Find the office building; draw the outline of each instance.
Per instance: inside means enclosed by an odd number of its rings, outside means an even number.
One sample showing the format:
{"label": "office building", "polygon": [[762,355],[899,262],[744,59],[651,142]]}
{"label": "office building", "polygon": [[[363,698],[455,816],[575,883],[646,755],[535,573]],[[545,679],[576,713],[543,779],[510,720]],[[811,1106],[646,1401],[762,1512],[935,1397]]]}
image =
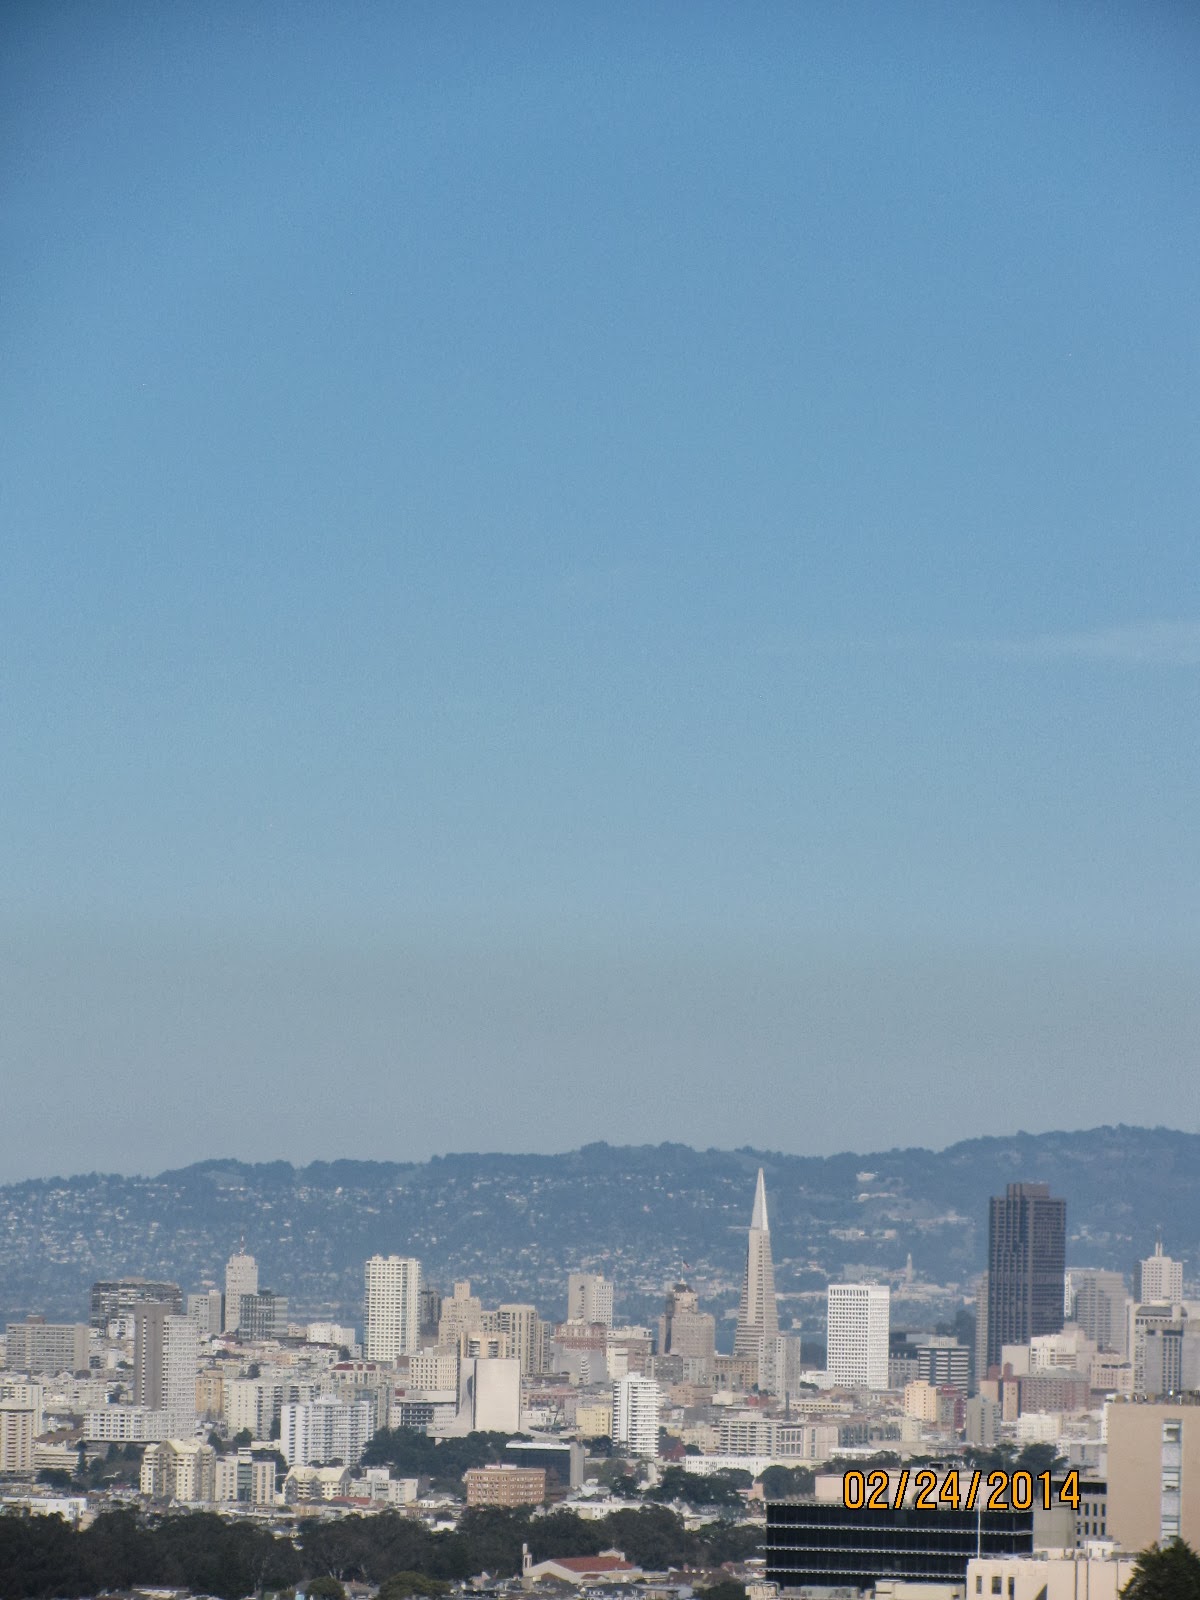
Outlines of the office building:
{"label": "office building", "polygon": [[1200,1322],[1182,1315],[1169,1321],[1146,1325],[1141,1332],[1139,1346],[1134,1365],[1134,1392],[1151,1399],[1200,1391]]}
{"label": "office building", "polygon": [[443,1391],[457,1391],[459,1358],[458,1350],[449,1350],[435,1347],[413,1353],[408,1360],[408,1388],[410,1392]]}
{"label": "office building", "polygon": [[614,1290],[613,1283],[601,1275],[590,1273],[570,1273],[568,1280],[568,1304],[566,1321],[603,1325],[610,1328],[613,1324]]}
{"label": "office building", "polygon": [[1134,1299],[1143,1304],[1158,1303],[1172,1305],[1180,1303],[1183,1298],[1183,1263],[1163,1254],[1161,1238],[1157,1243],[1153,1255],[1141,1261],[1138,1266]]}
{"label": "office building", "polygon": [[552,1497],[580,1487],[584,1480],[585,1452],[580,1442],[555,1437],[526,1440],[510,1440],[505,1447],[504,1464],[539,1470],[545,1473],[547,1494]]}
{"label": "office building", "polygon": [[758,1172],[752,1218],[748,1236],[746,1261],[734,1343],[734,1354],[757,1361],[764,1338],[773,1339],[779,1332],[773,1264],[763,1169]]}
{"label": "office building", "polygon": [[761,1391],[780,1396],[797,1393],[803,1368],[801,1338],[796,1334],[780,1334],[762,1339],[760,1347],[758,1370],[758,1386]]}
{"label": "office building", "polygon": [[242,1294],[238,1312],[237,1335],[239,1342],[249,1342],[278,1339],[286,1335],[288,1326],[288,1303],[286,1297],[278,1295],[268,1288],[257,1292]]}
{"label": "office building", "polygon": [[917,1377],[936,1388],[954,1387],[966,1394],[969,1386],[971,1353],[968,1347],[949,1337],[931,1337],[916,1345]]}
{"label": "office building", "polygon": [[307,1342],[315,1344],[327,1344],[342,1348],[348,1349],[352,1355],[357,1353],[354,1349],[356,1342],[356,1331],[353,1327],[328,1321],[307,1323],[305,1335]]}
{"label": "office building", "polygon": [[1100,1351],[1113,1353],[1125,1360],[1128,1356],[1128,1327],[1125,1307],[1128,1297],[1123,1276],[1119,1273],[1094,1269],[1072,1269],[1070,1274],[1071,1288],[1070,1317]]}
{"label": "office building", "polygon": [[225,1332],[238,1332],[242,1295],[256,1295],[259,1286],[258,1267],[255,1258],[244,1251],[244,1240],[238,1251],[228,1259],[225,1275]]}
{"label": "office building", "polygon": [[830,1284],[827,1293],[827,1373],[836,1384],[886,1390],[888,1385],[890,1290],[886,1285],[856,1284]]}
{"label": "office building", "polygon": [[715,1318],[713,1314],[700,1311],[696,1293],[685,1283],[676,1283],[667,1293],[663,1312],[658,1322],[658,1353],[711,1363],[715,1360]]}
{"label": "office building", "polygon": [[419,1337],[423,1344],[436,1340],[440,1317],[443,1297],[439,1290],[423,1281],[418,1296],[418,1325]]}
{"label": "office building", "polygon": [[1135,1551],[1178,1537],[1200,1550],[1200,1403],[1113,1401],[1106,1406],[1107,1438],[1107,1522],[1109,1535],[1126,1550]]}
{"label": "office building", "polygon": [[367,1401],[342,1401],[333,1396],[322,1395],[309,1402],[285,1403],[281,1411],[280,1449],[289,1466],[329,1465],[338,1462],[345,1467],[352,1467],[358,1464],[367,1443],[375,1431],[375,1408]]}
{"label": "office building", "polygon": [[913,1582],[963,1585],[971,1558],[1028,1555],[1034,1550],[1034,1512],[951,1509],[917,1510],[907,1504],[897,1510],[890,1504],[877,1509],[857,1508],[839,1501],[805,1500],[767,1501],[766,1578],[783,1589],[809,1588],[873,1590],[879,1580],[901,1578]]}
{"label": "office building", "polygon": [[395,1255],[371,1257],[366,1266],[366,1324],[365,1355],[369,1361],[394,1361],[419,1349],[421,1267],[419,1260]]}
{"label": "office building", "polygon": [[89,1324],[103,1332],[110,1322],[131,1317],[137,1306],[146,1303],[163,1304],[174,1314],[180,1314],[183,1309],[182,1291],[177,1283],[134,1277],[127,1277],[116,1280],[95,1281],[90,1291]]}
{"label": "office building", "polygon": [[172,1420],[173,1430],[185,1438],[191,1431],[195,1421],[196,1380],[199,1363],[199,1338],[195,1323],[184,1316],[170,1313],[165,1305],[141,1304],[134,1312],[134,1404],[149,1411],[164,1411]]}
{"label": "office building", "polygon": [[544,1327],[533,1304],[506,1304],[499,1307],[496,1314],[497,1331],[505,1335],[508,1341],[508,1352],[520,1362],[522,1375],[531,1377],[545,1370]]}
{"label": "office building", "polygon": [[512,1357],[467,1357],[460,1362],[458,1420],[460,1431],[520,1432],[522,1423],[521,1398],[521,1369],[519,1360]]}
{"label": "office building", "polygon": [[512,1508],[544,1504],[546,1497],[546,1473],[541,1470],[504,1464],[470,1469],[464,1474],[467,1508],[472,1509],[490,1507]]}
{"label": "office building", "polygon": [[624,1447],[631,1456],[654,1458],[658,1456],[661,1398],[657,1382],[638,1373],[629,1373],[613,1384],[613,1443]]}
{"label": "office building", "polygon": [[1000,1435],[1001,1421],[1001,1408],[998,1403],[984,1396],[978,1395],[967,1400],[965,1408],[964,1431],[966,1444],[990,1448],[994,1447]]}
{"label": "office building", "polygon": [[1182,1387],[1182,1338],[1188,1323],[1183,1307],[1164,1303],[1138,1304],[1131,1302],[1129,1308],[1129,1334],[1133,1391],[1137,1396],[1157,1395]]}
{"label": "office building", "polygon": [[187,1296],[186,1316],[196,1324],[201,1341],[221,1336],[224,1326],[224,1296],[219,1289],[212,1287]]}
{"label": "office building", "polygon": [[80,1323],[48,1323],[43,1317],[28,1317],[23,1323],[7,1324],[6,1360],[9,1370],[36,1373],[86,1372],[89,1366],[90,1332],[88,1325]]}
{"label": "office building", "polygon": [[460,1280],[455,1282],[452,1296],[441,1298],[437,1340],[439,1346],[465,1353],[465,1337],[482,1329],[484,1315],[481,1298],[472,1294],[470,1280]]}
{"label": "office building", "polygon": [[993,1197],[990,1203],[987,1285],[987,1370],[1000,1364],[1003,1345],[1027,1345],[1033,1336],[1061,1331],[1064,1323],[1066,1201],[1051,1197],[1048,1184],[1042,1183],[1009,1183],[1003,1197]]}

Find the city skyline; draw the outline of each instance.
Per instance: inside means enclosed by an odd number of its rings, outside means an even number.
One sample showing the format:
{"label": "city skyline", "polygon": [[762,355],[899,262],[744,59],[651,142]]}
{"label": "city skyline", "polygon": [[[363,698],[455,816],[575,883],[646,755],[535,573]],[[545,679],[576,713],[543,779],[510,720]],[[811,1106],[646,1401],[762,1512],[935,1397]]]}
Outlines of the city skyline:
{"label": "city skyline", "polygon": [[[654,1517],[656,1568],[665,1568],[663,1537],[736,1540],[719,1567],[736,1581],[768,1579],[766,1600],[778,1584],[846,1578],[864,1593],[885,1578],[948,1580],[940,1600],[1005,1590],[1033,1576],[1020,1600],[1037,1600],[1049,1576],[1078,1584],[1081,1558],[1112,1583],[1133,1551],[1200,1531],[1200,1299],[1158,1230],[1153,1249],[1126,1272],[1063,1268],[1071,1169],[1065,1163],[1052,1184],[1021,1177],[987,1200],[988,1266],[970,1293],[921,1280],[910,1253],[892,1288],[868,1270],[826,1279],[824,1349],[803,1337],[795,1294],[780,1328],[765,1167],[755,1169],[732,1350],[720,1349],[705,1294],[671,1276],[659,1284],[659,1319],[630,1315],[625,1286],[556,1255],[553,1306],[479,1294],[461,1277],[448,1294],[418,1255],[359,1257],[362,1329],[330,1319],[330,1301],[298,1317],[262,1282],[253,1234],[243,1232],[197,1293],[137,1275],[92,1283],[88,1323],[6,1322],[0,1350],[0,1503],[25,1515],[63,1504],[49,1489],[73,1488],[73,1522],[117,1506],[133,1522],[204,1511],[209,1546],[227,1521],[266,1518],[308,1558],[315,1527],[368,1540],[374,1515],[405,1534],[405,1577],[432,1558],[412,1544],[421,1527],[454,1530],[462,1576],[481,1559],[497,1574],[496,1550],[464,1560],[476,1509],[518,1516],[521,1575],[583,1582],[592,1562],[627,1585],[641,1580],[636,1504]],[[574,1555],[584,1518],[621,1527],[621,1548]],[[566,1542],[539,1552],[544,1506]],[[298,1228],[292,1250],[321,1252],[321,1239]],[[693,1545],[681,1597],[693,1591],[699,1551]],[[971,1501],[986,1478],[987,1511]],[[251,1573],[227,1592],[251,1592]]]}

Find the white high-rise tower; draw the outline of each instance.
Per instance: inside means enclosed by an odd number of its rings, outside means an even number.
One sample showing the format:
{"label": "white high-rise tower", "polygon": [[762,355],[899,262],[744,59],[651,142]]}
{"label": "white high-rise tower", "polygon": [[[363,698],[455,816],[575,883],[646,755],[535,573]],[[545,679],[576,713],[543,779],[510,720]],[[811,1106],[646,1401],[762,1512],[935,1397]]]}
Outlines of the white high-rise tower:
{"label": "white high-rise tower", "polygon": [[764,1339],[775,1340],[779,1331],[773,1267],[763,1171],[759,1168],[752,1217],[748,1238],[746,1265],[734,1345],[734,1355],[760,1358]]}
{"label": "white high-rise tower", "polygon": [[613,1326],[613,1283],[601,1275],[581,1272],[569,1274],[567,1320]]}
{"label": "white high-rise tower", "polygon": [[255,1258],[244,1251],[244,1239],[236,1253],[230,1257],[226,1267],[225,1280],[224,1331],[237,1332],[239,1325],[241,1296],[245,1294],[257,1294],[259,1286],[258,1267]]}
{"label": "white high-rise tower", "polygon": [[190,1437],[196,1416],[196,1380],[199,1363],[199,1333],[194,1321],[173,1314],[166,1304],[144,1303],[135,1309],[134,1398],[138,1406],[167,1413],[172,1431],[181,1437]]}
{"label": "white high-rise tower", "polygon": [[836,1383],[886,1391],[888,1385],[890,1290],[888,1286],[861,1284],[829,1284],[827,1294],[827,1353],[826,1370]]}
{"label": "white high-rise tower", "polygon": [[631,1455],[646,1458],[658,1456],[661,1397],[657,1382],[639,1373],[631,1373],[613,1383],[613,1438],[615,1443],[625,1446]]}
{"label": "white high-rise tower", "polygon": [[380,1256],[371,1257],[366,1264],[366,1359],[373,1361],[392,1361],[415,1350],[419,1342],[419,1300],[421,1272],[419,1259],[394,1256]]}
{"label": "white high-rise tower", "polygon": [[1157,1303],[1176,1304],[1183,1300],[1183,1263],[1163,1254],[1161,1237],[1156,1243],[1154,1254],[1140,1262],[1137,1277],[1137,1298],[1141,1304]]}

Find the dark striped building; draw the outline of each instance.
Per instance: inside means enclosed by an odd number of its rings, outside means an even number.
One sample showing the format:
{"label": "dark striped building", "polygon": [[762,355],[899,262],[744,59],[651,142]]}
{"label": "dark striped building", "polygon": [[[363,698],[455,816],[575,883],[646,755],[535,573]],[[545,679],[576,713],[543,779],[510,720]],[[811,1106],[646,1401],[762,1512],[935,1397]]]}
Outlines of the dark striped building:
{"label": "dark striped building", "polygon": [[776,1501],[767,1503],[766,1577],[784,1590],[805,1586],[871,1588],[879,1578],[963,1583],[970,1558],[1032,1554],[1034,1547],[1034,1511],[920,1510],[910,1507],[869,1509],[807,1499]]}

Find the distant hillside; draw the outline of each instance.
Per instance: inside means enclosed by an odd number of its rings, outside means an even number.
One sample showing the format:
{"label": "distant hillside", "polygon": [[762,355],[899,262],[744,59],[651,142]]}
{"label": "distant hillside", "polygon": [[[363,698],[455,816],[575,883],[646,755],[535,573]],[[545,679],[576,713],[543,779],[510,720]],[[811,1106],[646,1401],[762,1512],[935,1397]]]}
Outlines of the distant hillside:
{"label": "distant hillside", "polygon": [[332,1311],[360,1322],[363,1261],[377,1250],[417,1254],[435,1284],[469,1276],[486,1297],[533,1300],[546,1315],[561,1315],[568,1270],[602,1268],[617,1281],[619,1311],[644,1315],[666,1280],[685,1269],[719,1309],[736,1296],[756,1167],[765,1167],[780,1293],[819,1288],[849,1269],[899,1272],[909,1251],[919,1276],[967,1288],[983,1264],[988,1196],[1013,1180],[1048,1180],[1068,1202],[1068,1262],[1128,1270],[1162,1225],[1168,1250],[1185,1258],[1192,1273],[1200,1262],[1200,1136],[1159,1129],[1117,1128],[972,1140],[939,1152],[916,1149],[815,1158],[749,1150],[699,1152],[680,1145],[620,1148],[600,1143],[556,1156],[454,1155],[419,1164],[339,1161],[304,1166],[208,1161],[151,1178],[93,1175],[0,1185],[0,1318],[41,1311],[53,1316],[83,1316],[92,1279],[125,1273],[177,1278],[187,1291],[219,1276],[240,1235],[260,1261],[262,1284],[288,1294],[297,1315]]}

